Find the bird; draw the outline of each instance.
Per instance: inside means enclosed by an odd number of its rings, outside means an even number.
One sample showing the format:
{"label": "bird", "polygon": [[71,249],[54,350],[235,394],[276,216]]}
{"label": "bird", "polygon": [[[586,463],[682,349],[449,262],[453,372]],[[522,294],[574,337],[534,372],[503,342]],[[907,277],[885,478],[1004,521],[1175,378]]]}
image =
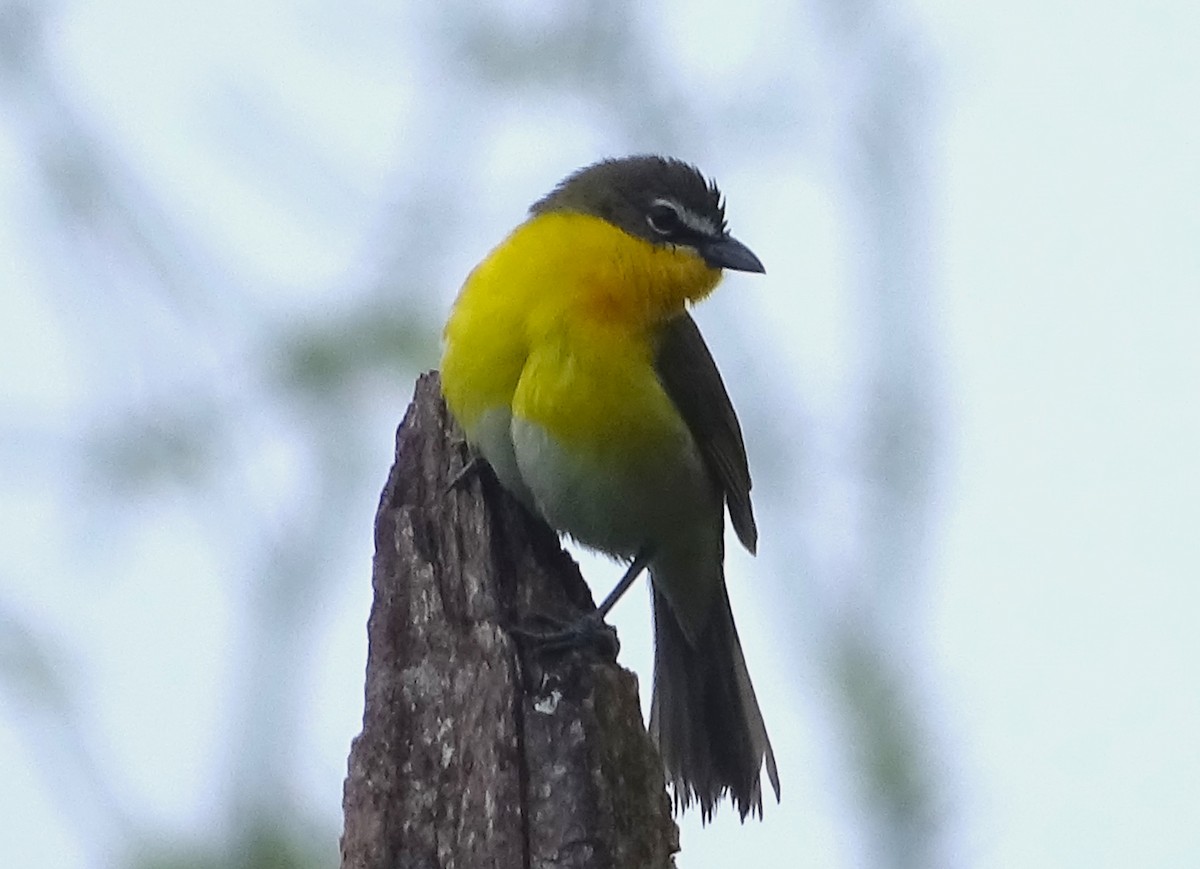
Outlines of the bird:
{"label": "bird", "polygon": [[650,154],[600,160],[571,174],[532,205],[526,218],[470,272],[452,306],[443,333],[441,376],[445,401],[475,455],[485,459],[504,488],[558,532],[630,566],[598,611],[601,618],[644,568],[650,576],[655,641],[653,690],[648,731],[659,752],[678,812],[697,802],[705,822],[727,795],[744,821],[752,811],[761,818],[763,765],[778,802],[780,789],[777,765],[739,641],[724,576],[724,517],[727,509],[736,538],[753,554],[758,536],[750,499],[751,482],[742,430],[716,364],[688,308],[712,293],[726,270],[765,274],[760,258],[728,232],[723,194],[694,166],[678,159]]}

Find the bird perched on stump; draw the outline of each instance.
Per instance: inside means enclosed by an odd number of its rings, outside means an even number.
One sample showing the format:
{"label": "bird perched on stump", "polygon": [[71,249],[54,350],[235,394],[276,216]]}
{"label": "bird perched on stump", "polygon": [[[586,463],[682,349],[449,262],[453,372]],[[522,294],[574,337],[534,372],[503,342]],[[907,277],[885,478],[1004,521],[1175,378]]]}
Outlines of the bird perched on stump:
{"label": "bird perched on stump", "polygon": [[447,403],[475,451],[490,463],[502,485],[554,528],[631,566],[599,611],[601,617],[644,568],[650,573],[655,629],[655,667],[649,731],[660,752],[678,806],[697,801],[706,821],[720,798],[728,793],[743,819],[752,811],[762,814],[762,767],[779,799],[778,771],[735,628],[723,570],[725,510],[741,543],[753,553],[758,538],[750,502],[751,481],[740,426],[717,367],[687,307],[712,293],[725,269],[764,273],[760,259],[728,233],[721,194],[696,168],[673,158],[640,156],[602,161],[575,172],[532,206],[529,216],[474,269],[462,287],[445,328],[442,382]]}

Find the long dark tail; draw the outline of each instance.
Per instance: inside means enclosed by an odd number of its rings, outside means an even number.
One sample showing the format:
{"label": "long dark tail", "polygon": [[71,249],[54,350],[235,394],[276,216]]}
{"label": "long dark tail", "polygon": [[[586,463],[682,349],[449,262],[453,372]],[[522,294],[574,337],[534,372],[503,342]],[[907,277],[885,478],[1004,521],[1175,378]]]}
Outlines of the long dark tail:
{"label": "long dark tail", "polygon": [[695,645],[689,642],[666,598],[655,589],[653,595],[656,646],[653,695],[649,728],[665,766],[667,779],[672,785],[677,807],[687,808],[694,799],[699,803],[703,819],[709,820],[720,797],[729,793],[743,821],[752,810],[762,816],[761,770],[765,758],[766,770],[777,800],[781,791],[776,764],[740,646],[726,589],[722,580],[705,628],[698,635]]}

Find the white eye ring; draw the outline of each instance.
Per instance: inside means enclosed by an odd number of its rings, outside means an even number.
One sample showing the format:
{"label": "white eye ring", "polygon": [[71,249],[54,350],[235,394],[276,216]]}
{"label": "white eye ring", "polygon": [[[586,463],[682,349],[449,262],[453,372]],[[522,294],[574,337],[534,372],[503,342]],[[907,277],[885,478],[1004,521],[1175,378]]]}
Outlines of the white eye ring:
{"label": "white eye ring", "polygon": [[669,200],[657,199],[652,204],[646,215],[647,224],[657,233],[661,235],[670,235],[680,228],[683,222],[677,205]]}

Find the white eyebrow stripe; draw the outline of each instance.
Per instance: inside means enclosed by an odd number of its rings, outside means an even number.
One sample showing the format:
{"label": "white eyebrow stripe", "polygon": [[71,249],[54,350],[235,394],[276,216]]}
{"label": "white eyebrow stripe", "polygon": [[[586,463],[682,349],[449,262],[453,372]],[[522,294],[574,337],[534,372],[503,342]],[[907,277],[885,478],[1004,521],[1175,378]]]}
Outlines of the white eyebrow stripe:
{"label": "white eyebrow stripe", "polygon": [[662,205],[673,209],[679,217],[680,222],[692,230],[705,236],[715,238],[720,237],[722,233],[712,220],[704,216],[695,214],[674,200],[663,198],[655,199],[652,205]]}

